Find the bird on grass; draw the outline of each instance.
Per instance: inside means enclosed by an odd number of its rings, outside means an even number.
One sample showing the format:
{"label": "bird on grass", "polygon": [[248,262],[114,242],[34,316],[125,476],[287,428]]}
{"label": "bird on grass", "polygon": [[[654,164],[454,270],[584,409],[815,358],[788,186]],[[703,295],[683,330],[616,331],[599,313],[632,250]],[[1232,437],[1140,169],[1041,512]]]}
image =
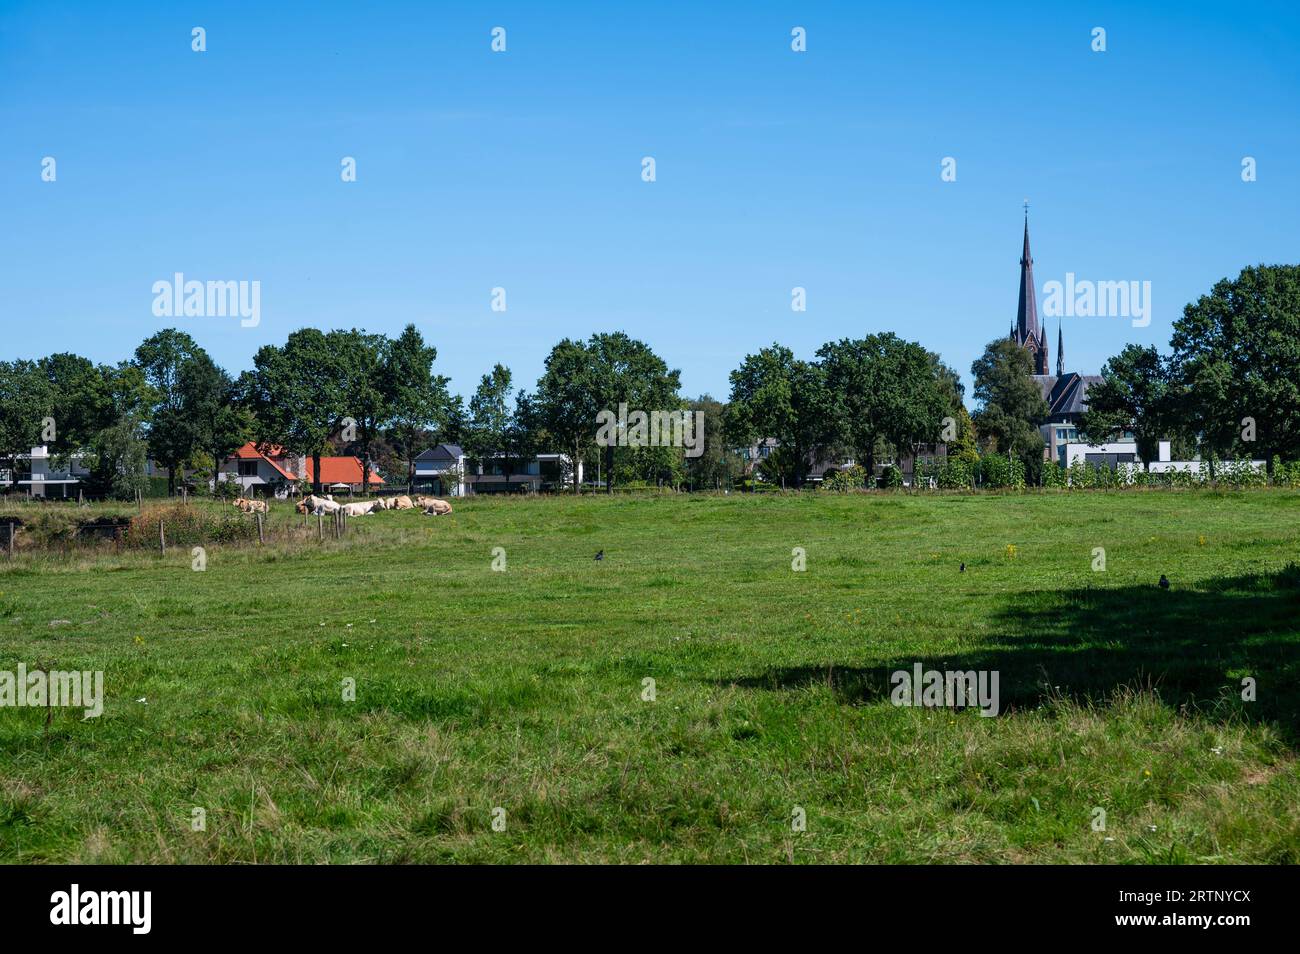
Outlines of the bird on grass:
{"label": "bird on grass", "polygon": [[1166,576],[1163,573],[1160,577],[1158,585],[1163,590],[1169,590],[1170,584]]}
{"label": "bird on grass", "polygon": [[960,565],[959,572],[964,573],[966,569],[966,565],[963,561]]}
{"label": "bird on grass", "polygon": [[595,561],[603,561],[604,557],[603,549],[597,552],[594,558]]}

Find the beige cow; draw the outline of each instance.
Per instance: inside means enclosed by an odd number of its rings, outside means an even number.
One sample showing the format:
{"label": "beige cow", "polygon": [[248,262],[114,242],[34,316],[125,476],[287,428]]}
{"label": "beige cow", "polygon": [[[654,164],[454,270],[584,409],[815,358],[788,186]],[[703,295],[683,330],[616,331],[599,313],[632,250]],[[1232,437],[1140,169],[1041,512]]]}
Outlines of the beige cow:
{"label": "beige cow", "polygon": [[400,495],[388,499],[387,505],[389,509],[403,510],[408,509],[414,509],[415,505],[410,496],[404,495]]}
{"label": "beige cow", "polygon": [[341,511],[346,516],[359,516],[373,513],[377,507],[377,501],[366,501],[364,502],[357,502],[341,505]]}
{"label": "beige cow", "polygon": [[424,496],[416,496],[415,505],[423,510],[424,515],[442,515],[452,513],[453,508],[449,502],[434,497]]}
{"label": "beige cow", "polygon": [[266,501],[259,500],[240,497],[234,501],[234,506],[244,513],[261,513],[265,514],[269,513],[269,508]]}

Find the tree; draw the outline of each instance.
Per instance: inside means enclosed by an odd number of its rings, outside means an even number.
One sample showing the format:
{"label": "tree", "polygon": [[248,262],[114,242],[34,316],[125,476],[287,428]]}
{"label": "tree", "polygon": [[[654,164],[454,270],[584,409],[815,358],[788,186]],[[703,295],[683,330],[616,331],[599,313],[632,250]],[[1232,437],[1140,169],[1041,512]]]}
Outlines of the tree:
{"label": "tree", "polygon": [[150,455],[168,469],[168,492],[174,492],[176,473],[198,448],[198,437],[191,413],[195,397],[185,392],[185,383],[191,380],[184,369],[201,355],[206,358],[206,354],[188,334],[169,328],[156,333],[144,341],[135,351],[134,362],[141,370],[152,391],[154,402],[147,414],[147,436]]}
{"label": "tree", "polygon": [[310,456],[313,461],[313,491],[321,492],[321,457],[332,436],[340,430],[342,419],[347,414],[345,396],[341,383],[347,372],[339,351],[320,330],[305,328],[290,334],[284,346],[265,345],[254,356],[254,369],[245,378],[246,398],[255,415],[258,443],[264,446],[274,442],[295,453]]}
{"label": "tree", "polygon": [[877,441],[884,441],[897,453],[910,452],[915,444],[935,442],[939,439],[943,417],[953,411],[953,387],[960,387],[955,375],[919,344],[903,340],[890,332],[855,340],[845,339],[824,345],[818,352],[825,370],[834,434],[865,464],[868,475],[873,475]]}
{"label": "tree", "polygon": [[52,404],[57,400],[57,406],[51,406],[50,413],[55,423],[53,440],[41,440],[59,457],[65,460],[86,447],[96,434],[114,422],[114,409],[112,389],[113,368],[96,365],[88,359],[71,353],[58,353],[41,359],[38,363],[42,376],[48,385],[49,398]]}
{"label": "tree", "polygon": [[516,395],[515,406],[507,421],[502,433],[501,449],[509,471],[511,461],[523,462],[536,455],[541,448],[541,438],[538,407],[535,398],[529,392],[520,390]]}
{"label": "tree", "polygon": [[[511,417],[509,399],[512,388],[510,369],[496,363],[491,373],[483,376],[469,403],[469,421],[462,443],[469,457],[477,461],[484,473],[490,469],[493,455],[504,451],[504,444]],[[508,489],[511,468],[508,455],[501,463]]]}
{"label": "tree", "polygon": [[372,468],[374,444],[380,432],[388,423],[392,413],[391,394],[384,371],[387,366],[388,340],[385,336],[352,329],[348,331],[332,331],[326,335],[327,344],[337,352],[337,359],[343,373],[339,384],[346,420],[350,419],[352,433],[348,435],[346,423],[344,440],[360,447],[362,463],[362,495],[368,495]]}
{"label": "tree", "polygon": [[188,409],[194,434],[196,450],[202,452],[212,463],[213,490],[216,491],[223,461],[254,434],[254,422],[251,412],[239,402],[239,387],[227,372],[218,367],[205,352],[199,355],[182,369],[182,390],[188,397]]}
{"label": "tree", "polygon": [[1171,422],[1175,390],[1171,385],[1168,367],[1155,348],[1129,344],[1118,355],[1108,360],[1101,372],[1102,380],[1093,384],[1087,392],[1088,409],[1080,419],[1079,430],[1082,437],[1091,443],[1104,443],[1116,434],[1131,430],[1140,456],[1146,466],[1158,457],[1159,440],[1166,436]]}
{"label": "tree", "polygon": [[413,492],[415,459],[422,450],[429,429],[440,426],[445,430],[441,440],[455,440],[446,436],[446,426],[453,417],[452,402],[447,390],[447,378],[433,373],[433,364],[437,355],[436,349],[425,344],[421,334],[413,324],[408,324],[388,349],[383,371],[384,388],[390,411],[388,435],[395,448],[405,458],[407,473],[407,494]]}
{"label": "tree", "polygon": [[734,448],[726,438],[724,427],[726,406],[707,394],[687,403],[687,410],[693,415],[703,414],[703,434],[696,439],[703,439],[702,453],[693,457],[685,457],[686,478],[692,490],[730,487],[735,477],[742,472],[742,463]]}
{"label": "tree", "polygon": [[[620,405],[647,413],[680,410],[680,371],[672,370],[645,344],[620,332],[592,335],[586,343],[565,339],[552,349],[536,391],[538,423],[572,452],[574,489],[578,490],[578,464],[586,449],[595,445],[600,412],[617,413]],[[612,493],[615,444],[612,440],[602,448],[607,491]],[[616,439],[621,443],[626,435],[620,432]]]}
{"label": "tree", "polygon": [[0,362],[0,466],[9,471],[15,481],[19,456],[30,452],[32,447],[40,444],[43,430],[43,420],[52,413],[52,396],[48,382],[37,363],[23,360]]}
{"label": "tree", "polygon": [[978,432],[990,449],[1020,459],[1029,467],[1041,466],[1043,440],[1037,426],[1049,415],[1049,408],[1032,376],[1032,359],[1027,349],[1007,338],[999,338],[987,345],[983,354],[972,364],[972,374],[975,380],[974,396],[982,405],[973,418]]}
{"label": "tree", "polygon": [[1271,461],[1274,455],[1287,459],[1300,459],[1300,266],[1259,266],[1245,267],[1236,279],[1223,279],[1206,295],[1186,307],[1174,326],[1170,367],[1175,385],[1182,393],[1176,414],[1181,428],[1198,435],[1205,450],[1227,456],[1242,453]]}
{"label": "tree", "polygon": [[572,473],[574,493],[580,491],[579,464],[586,449],[594,446],[595,422],[600,409],[594,379],[593,359],[581,342],[565,338],[552,348],[546,359],[543,374],[536,385],[539,415],[544,427],[570,454],[573,462]]}
{"label": "tree", "polygon": [[156,403],[157,397],[141,369],[131,362],[123,362],[115,368],[102,367],[110,402],[107,425],[90,438],[88,464],[91,496],[109,496],[119,499],[132,499],[147,487],[148,448],[146,443],[145,420],[150,408]]}
{"label": "tree", "polygon": [[768,438],[776,439],[783,452],[779,457],[786,462],[788,475],[795,486],[802,486],[806,479],[810,457],[829,443],[833,435],[829,422],[831,404],[826,386],[824,369],[817,364],[795,359],[792,351],[777,343],[747,357],[730,375],[731,393],[724,426],[727,437],[736,445],[750,446]]}

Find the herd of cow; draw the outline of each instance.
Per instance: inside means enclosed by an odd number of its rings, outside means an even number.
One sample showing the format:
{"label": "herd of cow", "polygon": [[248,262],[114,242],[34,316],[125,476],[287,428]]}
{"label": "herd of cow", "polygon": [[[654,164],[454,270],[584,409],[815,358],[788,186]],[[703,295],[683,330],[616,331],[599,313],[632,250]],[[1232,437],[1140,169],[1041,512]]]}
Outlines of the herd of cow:
{"label": "herd of cow", "polygon": [[[396,510],[419,509],[426,515],[441,515],[452,513],[451,503],[428,495],[412,497],[404,495],[361,502],[341,503],[334,501],[331,495],[307,495],[294,505],[298,513],[324,514],[340,511],[347,516],[360,516],[382,510]],[[234,500],[234,506],[245,513],[269,513],[268,501],[241,497]]]}

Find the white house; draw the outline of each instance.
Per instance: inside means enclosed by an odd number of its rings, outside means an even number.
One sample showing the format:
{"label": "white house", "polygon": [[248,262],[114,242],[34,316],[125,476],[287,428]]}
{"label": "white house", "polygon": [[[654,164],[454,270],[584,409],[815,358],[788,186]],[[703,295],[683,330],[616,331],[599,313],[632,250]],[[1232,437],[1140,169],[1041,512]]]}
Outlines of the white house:
{"label": "white house", "polygon": [[[1064,452],[1064,465],[1068,467],[1078,462],[1115,469],[1141,469],[1144,463],[1138,454],[1136,442],[1131,440],[1098,444],[1088,444],[1080,442],[1064,444],[1061,448]],[[1184,472],[1198,474],[1209,464],[1199,459],[1180,461],[1171,460],[1171,441],[1162,439],[1158,444],[1157,459],[1149,462],[1145,468],[1152,473]],[[1251,460],[1248,466],[1257,471],[1265,471],[1267,464],[1262,460]]]}
{"label": "white house", "polygon": [[34,497],[51,498],[66,498],[77,496],[78,486],[91,473],[84,465],[82,455],[74,454],[66,461],[67,467],[58,467],[55,455],[50,453],[46,445],[32,447],[29,454],[17,455],[15,472],[0,470],[0,485],[9,488],[16,486],[27,491]]}
{"label": "white house", "polygon": [[[415,460],[415,489],[450,496],[464,496],[468,493],[484,493],[514,491],[564,490],[572,483],[572,465],[570,455],[559,453],[539,453],[526,458],[511,460],[508,477],[504,453],[495,453],[482,462],[471,459],[459,445],[443,443],[424,451]],[[582,482],[583,468],[578,462],[578,480]]]}

